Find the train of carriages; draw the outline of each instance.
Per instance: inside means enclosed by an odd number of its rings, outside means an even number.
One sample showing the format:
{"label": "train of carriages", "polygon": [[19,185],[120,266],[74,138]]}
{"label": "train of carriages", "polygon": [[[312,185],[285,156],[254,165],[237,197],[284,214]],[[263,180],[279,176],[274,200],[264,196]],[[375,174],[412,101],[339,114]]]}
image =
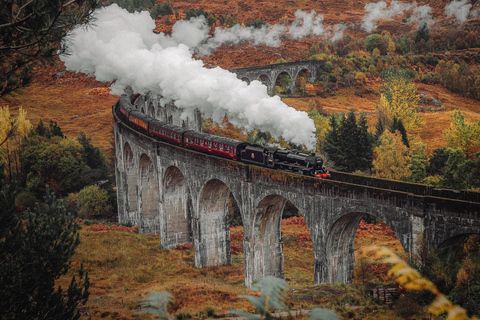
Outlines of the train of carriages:
{"label": "train of carriages", "polygon": [[265,147],[258,145],[217,136],[184,128],[154,119],[132,107],[126,107],[121,104],[119,100],[113,107],[115,112],[131,125],[137,129],[151,136],[176,145],[206,153],[216,155],[222,157],[254,164],[276,169],[289,171],[311,176],[322,178],[330,177],[330,173],[326,170],[322,158],[297,151],[274,147]]}

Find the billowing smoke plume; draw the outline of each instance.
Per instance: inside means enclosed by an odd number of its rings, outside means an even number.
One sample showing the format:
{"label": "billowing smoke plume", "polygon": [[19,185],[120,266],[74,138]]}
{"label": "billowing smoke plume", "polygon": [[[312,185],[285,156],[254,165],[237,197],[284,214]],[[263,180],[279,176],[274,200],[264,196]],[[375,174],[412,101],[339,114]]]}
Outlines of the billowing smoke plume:
{"label": "billowing smoke plume", "polygon": [[366,14],[362,21],[362,27],[365,31],[370,32],[377,27],[375,20],[393,18],[394,16],[404,14],[407,10],[412,10],[412,14],[408,20],[410,22],[422,21],[428,23],[432,22],[431,9],[428,5],[418,6],[416,2],[408,3],[404,3],[397,1],[392,1],[389,7],[384,1],[382,1],[375,3],[369,3],[365,5]]}
{"label": "billowing smoke plume", "polygon": [[[207,31],[199,19],[175,27],[171,36],[153,33],[156,24],[150,17],[148,12],[130,13],[114,5],[97,10],[95,25],[90,28],[79,26],[72,30],[65,40],[68,44],[68,52],[60,57],[67,69],[94,75],[99,81],[115,81],[111,88],[113,93],[121,94],[126,86],[131,86],[135,92],[144,93],[148,91],[162,95],[168,100],[174,100],[177,106],[183,108],[186,116],[191,114],[196,107],[208,117],[220,122],[226,113],[233,124],[244,126],[248,129],[259,128],[263,131],[268,131],[275,137],[282,136],[287,140],[297,144],[302,144],[311,149],[315,147],[314,124],[305,112],[299,112],[283,103],[278,96],[272,97],[268,96],[266,87],[258,81],[253,81],[249,84],[238,79],[236,75],[218,67],[211,69],[204,68],[202,61],[193,59],[189,46],[199,47]],[[292,29],[297,36],[303,33],[301,25]]]}
{"label": "billowing smoke plume", "polygon": [[454,0],[448,4],[445,8],[445,12],[448,17],[454,15],[455,15],[457,22],[465,22],[467,19],[470,12],[472,6],[469,2],[469,0]]}
{"label": "billowing smoke plume", "polygon": [[206,20],[203,16],[185,21],[186,20],[179,21],[173,26],[172,31],[171,38],[178,43],[182,43],[188,46],[194,51],[202,55],[208,55],[223,44],[227,43],[236,44],[247,41],[254,45],[262,44],[273,47],[281,46],[281,37],[283,37],[295,40],[309,36],[323,36],[334,41],[340,39],[343,35],[344,25],[338,25],[331,27],[323,25],[323,16],[312,10],[310,13],[299,10],[295,12],[295,20],[289,25],[264,25],[260,28],[248,27],[243,27],[237,24],[230,28],[216,28],[213,37],[208,34],[209,29]]}

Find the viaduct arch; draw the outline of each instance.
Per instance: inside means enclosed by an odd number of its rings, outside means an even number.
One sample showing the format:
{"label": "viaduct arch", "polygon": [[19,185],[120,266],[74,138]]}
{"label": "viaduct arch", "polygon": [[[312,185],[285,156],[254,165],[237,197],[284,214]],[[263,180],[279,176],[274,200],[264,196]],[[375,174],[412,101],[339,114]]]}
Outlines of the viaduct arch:
{"label": "viaduct arch", "polygon": [[[352,281],[354,264],[353,245],[355,231],[363,215],[370,214],[384,221],[395,233],[407,253],[414,254],[420,241],[425,240],[429,246],[450,248],[468,234],[480,233],[480,203],[432,194],[431,190],[404,183],[381,181],[352,175],[349,180],[340,175],[334,180],[325,180],[283,172],[216,157],[155,140],[129,127],[114,114],[114,124],[116,152],[116,172],[119,221],[138,225],[140,232],[154,232],[160,235],[162,248],[172,248],[180,244],[193,243],[196,267],[231,264],[229,227],[227,214],[229,194],[233,194],[241,213],[244,229],[244,253],[245,285],[250,287],[254,281],[269,275],[283,277],[283,247],[280,223],[286,200],[290,201],[303,215],[310,231],[314,249],[314,283],[333,282],[348,283]],[[355,179],[366,181],[367,186],[356,183]],[[396,190],[386,188],[386,184],[392,184]],[[127,98],[121,103],[129,103]]]}
{"label": "viaduct arch", "polygon": [[318,76],[318,68],[324,65],[326,61],[318,60],[307,60],[303,61],[290,62],[260,66],[243,68],[233,69],[229,71],[236,73],[238,78],[249,83],[257,79],[267,86],[267,91],[269,95],[273,95],[276,81],[280,74],[288,74],[291,80],[289,88],[291,93],[295,93],[295,82],[300,73],[304,71],[309,71],[310,73],[309,82],[314,82]]}

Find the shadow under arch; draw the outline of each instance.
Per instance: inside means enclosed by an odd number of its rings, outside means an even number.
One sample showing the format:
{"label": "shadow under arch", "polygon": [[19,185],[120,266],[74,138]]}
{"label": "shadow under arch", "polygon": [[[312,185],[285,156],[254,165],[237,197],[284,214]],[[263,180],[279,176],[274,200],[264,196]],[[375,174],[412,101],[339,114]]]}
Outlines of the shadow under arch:
{"label": "shadow under arch", "polygon": [[185,178],[181,171],[176,166],[169,166],[165,172],[163,183],[163,207],[164,211],[163,220],[163,227],[161,232],[162,236],[162,247],[168,249],[184,244],[192,242],[192,234],[191,221],[193,209],[192,201],[189,189]]}
{"label": "shadow under arch", "polygon": [[440,259],[444,261],[452,261],[456,259],[456,255],[462,248],[462,247],[469,237],[475,235],[480,236],[480,234],[474,233],[462,233],[449,238],[445,240],[441,243],[435,249]]}
{"label": "shadow under arch", "polygon": [[[354,246],[356,233],[361,220],[369,214],[362,212],[355,212],[344,215],[335,222],[331,228],[327,237],[325,254],[326,254],[327,282],[334,283],[352,283],[355,265]],[[405,249],[399,240],[400,246],[401,244],[404,251]]]}
{"label": "shadow under arch", "polygon": [[224,182],[218,179],[211,179],[203,187],[199,196],[197,213],[193,220],[193,229],[195,252],[195,262],[197,267],[217,266],[231,264],[231,245],[228,206],[230,195],[230,189]]}
{"label": "shadow under arch", "polygon": [[294,79],[293,80],[295,93],[299,94],[303,94],[306,93],[306,83],[310,82],[311,76],[311,71],[308,69],[300,69],[297,74],[294,75]]}
{"label": "shadow under arch", "polygon": [[137,187],[138,183],[137,176],[137,171],[135,167],[134,155],[131,147],[129,143],[126,141],[123,149],[124,153],[123,157],[125,169],[126,174],[123,182],[124,188],[127,192],[126,203],[126,207],[127,215],[126,220],[134,225],[138,225],[140,221],[138,214],[138,198]]}
{"label": "shadow under arch", "polygon": [[252,279],[253,281],[261,279],[267,276],[273,276],[284,279],[284,273],[283,242],[282,238],[281,227],[282,214],[287,200],[285,197],[278,195],[269,195],[262,199],[257,206],[254,212],[252,235],[252,256],[253,262]]}
{"label": "shadow under arch", "polygon": [[282,93],[286,94],[293,93],[294,87],[292,84],[294,84],[294,81],[292,81],[292,75],[287,72],[288,71],[284,71],[279,73],[276,77],[277,78],[273,80],[275,84],[275,89],[276,91],[276,87],[280,87],[283,92],[274,92],[277,93]]}
{"label": "shadow under arch", "polygon": [[139,186],[140,204],[140,213],[142,224],[140,227],[140,233],[159,233],[159,195],[158,180],[153,163],[149,156],[145,154],[142,154],[139,163],[139,172],[140,182]]}

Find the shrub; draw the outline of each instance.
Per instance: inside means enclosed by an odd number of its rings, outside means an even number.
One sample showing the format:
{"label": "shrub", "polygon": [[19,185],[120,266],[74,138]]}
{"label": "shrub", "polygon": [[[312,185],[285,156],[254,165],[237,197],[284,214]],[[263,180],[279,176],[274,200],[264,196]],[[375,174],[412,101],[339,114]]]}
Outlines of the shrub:
{"label": "shrub", "polygon": [[110,210],[110,206],[108,203],[108,195],[106,190],[104,190],[97,186],[87,186],[78,193],[76,201],[78,214],[80,218],[86,218],[97,217],[101,216],[106,213]]}

